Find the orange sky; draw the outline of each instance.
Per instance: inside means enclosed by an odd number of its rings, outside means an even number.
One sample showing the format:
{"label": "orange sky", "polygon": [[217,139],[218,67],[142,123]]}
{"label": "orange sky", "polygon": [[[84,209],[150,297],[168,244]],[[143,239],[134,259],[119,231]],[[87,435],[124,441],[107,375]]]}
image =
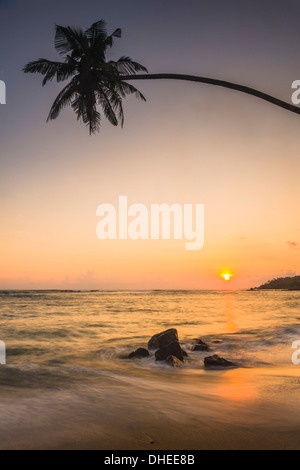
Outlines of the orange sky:
{"label": "orange sky", "polygon": [[[230,125],[235,131],[218,116],[219,109],[227,104],[239,108],[238,97],[224,96],[220,107],[213,103],[214,111],[202,130],[191,116],[192,126],[185,125],[182,134],[163,127],[165,115],[158,114],[156,131],[152,129],[152,145],[145,130],[155,116],[141,108],[140,123],[129,124],[126,131],[104,128],[103,135],[92,138],[85,137],[83,129],[75,130],[80,133],[82,145],[78,148],[69,144],[74,133],[73,122],[67,130],[65,142],[53,142],[52,147],[43,151],[43,157],[35,163],[21,162],[22,171],[17,172],[13,182],[14,191],[4,203],[1,254],[2,288],[209,288],[228,288],[229,284],[218,277],[223,267],[230,267],[235,275],[230,282],[230,288],[247,288],[273,276],[297,273],[299,264],[299,246],[286,243],[299,240],[298,200],[299,138],[295,138],[298,123],[296,118],[274,110],[247,99],[244,111],[237,112]],[[148,206],[153,203],[203,203],[205,207],[205,247],[199,251],[186,251],[182,240],[99,240],[96,236],[96,207],[105,202],[117,205],[120,193],[128,195],[128,204],[142,203]],[[39,152],[40,143],[26,141],[27,155]],[[244,127],[249,120],[248,110],[252,112],[251,127],[252,140],[245,134]],[[55,137],[57,130],[56,122],[42,131]],[[175,92],[162,85],[167,97]],[[23,145],[15,143],[14,151],[23,151]],[[274,128],[267,124],[265,115],[273,120]],[[53,162],[53,152],[61,157]],[[64,165],[64,158],[69,163],[72,156],[72,165]],[[149,89],[150,99],[155,95]],[[137,138],[131,142],[136,132]]]}
{"label": "orange sky", "polygon": [[[1,154],[0,189],[1,203],[0,288],[141,289],[163,288],[212,289],[248,288],[276,276],[299,274],[300,234],[299,211],[300,189],[299,183],[300,117],[251,97],[231,91],[198,84],[178,82],[144,82],[135,84],[147,96],[147,104],[130,99],[125,102],[125,125],[123,130],[104,124],[99,135],[90,137],[84,126],[80,126],[71,112],[66,110],[56,122],[44,123],[49,107],[61,86],[52,84],[43,89],[38,78],[19,73],[21,68],[28,61],[44,55],[56,58],[52,45],[54,14],[48,18],[44,15],[40,33],[45,35],[39,43],[30,36],[30,10],[22,16],[29,43],[18,51],[11,63],[11,54],[7,54],[7,69],[17,82],[7,82],[8,103],[0,108],[1,127]],[[291,94],[290,85],[297,76],[290,56],[285,53],[297,44],[291,35],[285,50],[279,50],[275,60],[270,50],[280,39],[272,28],[270,34],[276,43],[262,41],[264,28],[256,31],[262,46],[258,49],[250,28],[246,36],[227,36],[231,24],[224,22],[224,35],[210,45],[201,43],[198,28],[179,38],[178,52],[183,58],[182,64],[176,62],[170,43],[150,45],[147,39],[151,31],[150,24],[146,23],[144,35],[138,27],[146,54],[142,57],[142,44],[135,41],[134,31],[124,19],[127,36],[117,49],[118,55],[127,54],[151,67],[151,71],[175,71],[211,75],[256,87],[288,101]],[[102,203],[117,204],[119,195],[128,195],[128,204],[176,203],[205,204],[205,247],[199,251],[186,251],[182,240],[114,240],[100,241],[96,236],[96,207]],[[198,66],[189,54],[185,41],[190,41],[192,54],[207,50]],[[218,276],[223,267],[229,267],[235,275],[228,284]],[[73,13],[70,23],[89,23],[93,12],[85,13],[84,21]],[[192,20],[196,2],[192,3],[183,24],[186,29]],[[168,27],[176,29],[182,19],[179,14]],[[158,23],[158,34],[163,34],[163,24]],[[238,37],[241,42],[239,50],[234,42]],[[107,5],[107,18],[113,16]],[[215,19],[223,25],[224,16]],[[122,22],[121,14],[113,21]],[[224,47],[221,58],[220,40]]]}

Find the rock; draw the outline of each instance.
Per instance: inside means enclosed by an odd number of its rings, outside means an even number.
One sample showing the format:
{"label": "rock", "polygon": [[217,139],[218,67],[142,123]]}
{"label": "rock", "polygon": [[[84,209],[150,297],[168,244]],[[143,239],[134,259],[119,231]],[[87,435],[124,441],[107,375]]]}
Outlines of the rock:
{"label": "rock", "polygon": [[176,357],[172,355],[171,355],[167,357],[166,361],[170,366],[175,367],[181,366],[184,363]]}
{"label": "rock", "polygon": [[148,343],[148,348],[151,349],[155,350],[175,341],[179,342],[177,330],[174,328],[170,328],[172,329],[169,329],[159,333],[152,336]]}
{"label": "rock", "polygon": [[194,351],[209,351],[210,349],[208,345],[196,344],[198,345],[194,345],[191,350]]}
{"label": "rock", "polygon": [[159,348],[155,353],[156,360],[159,361],[166,360],[168,356],[174,356],[181,361],[183,361],[183,357],[184,357],[183,351],[178,341],[173,341],[173,342]]}
{"label": "rock", "polygon": [[206,344],[202,339],[198,338],[195,339],[195,340],[197,344]]}
{"label": "rock", "polygon": [[191,350],[194,351],[206,351],[210,350],[209,346],[206,344],[197,344],[193,346]]}
{"label": "rock", "polygon": [[174,356],[181,361],[183,361],[183,358],[188,356],[185,350],[180,347],[177,330],[175,328],[171,328],[155,335],[149,340],[148,344],[148,348],[156,350],[155,354],[156,360],[160,361],[162,360],[166,360],[168,356]]}
{"label": "rock", "polygon": [[135,358],[141,358],[149,356],[149,351],[147,349],[143,348],[138,348],[138,349],[133,352],[132,352],[128,355],[128,359]]}
{"label": "rock", "polygon": [[200,339],[196,339],[197,343],[196,345],[192,347],[192,351],[206,351],[210,350],[209,346],[203,341]]}
{"label": "rock", "polygon": [[223,358],[217,355],[214,355],[204,358],[204,363],[205,367],[209,368],[210,367],[219,367],[223,368],[230,367],[238,367],[234,363]]}

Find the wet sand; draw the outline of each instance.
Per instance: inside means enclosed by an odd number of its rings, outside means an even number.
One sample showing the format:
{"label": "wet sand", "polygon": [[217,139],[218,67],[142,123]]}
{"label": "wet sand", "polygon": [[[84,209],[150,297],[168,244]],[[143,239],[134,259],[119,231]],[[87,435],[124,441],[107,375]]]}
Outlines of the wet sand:
{"label": "wet sand", "polygon": [[6,426],[0,430],[0,449],[92,449],[115,450],[166,450],[269,449],[300,449],[299,431],[300,427],[299,378],[300,366],[290,366],[286,368],[235,369],[223,371],[188,370],[152,373],[141,377],[105,373],[92,383],[59,390],[28,390],[21,393],[13,390],[1,398],[0,412],[5,418]]}

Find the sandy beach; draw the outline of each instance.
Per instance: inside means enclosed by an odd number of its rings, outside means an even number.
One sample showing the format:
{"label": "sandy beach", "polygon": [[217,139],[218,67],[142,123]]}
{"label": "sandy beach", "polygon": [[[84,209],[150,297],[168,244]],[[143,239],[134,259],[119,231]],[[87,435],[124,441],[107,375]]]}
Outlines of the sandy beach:
{"label": "sandy beach", "polygon": [[93,388],[78,387],[70,391],[56,394],[51,391],[29,393],[18,399],[17,403],[10,400],[2,401],[0,408],[10,415],[8,426],[1,430],[1,449],[91,449],[114,450],[171,450],[264,449],[300,449],[299,435],[300,419],[298,394],[299,382],[299,371],[292,367],[288,369],[210,371],[202,373],[195,373],[193,379],[179,372],[169,372],[163,383],[147,378],[141,380],[103,377],[100,384],[95,383]]}

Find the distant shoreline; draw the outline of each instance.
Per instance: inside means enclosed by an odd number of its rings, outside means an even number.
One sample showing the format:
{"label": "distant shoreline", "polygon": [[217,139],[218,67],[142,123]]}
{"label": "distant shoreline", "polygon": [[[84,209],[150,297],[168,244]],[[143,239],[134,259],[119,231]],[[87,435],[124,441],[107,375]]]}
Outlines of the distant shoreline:
{"label": "distant shoreline", "polygon": [[292,291],[296,291],[300,290],[300,276],[292,276],[294,277],[289,277],[275,278],[257,287],[250,288],[250,291],[263,290],[275,290]]}
{"label": "distant shoreline", "polygon": [[[93,290],[85,289],[25,289],[10,289],[0,288],[0,293],[4,293],[23,292],[36,292],[40,293],[45,292],[52,293],[92,293],[103,292],[105,293],[110,292],[114,293],[115,292],[134,292],[138,293],[147,292],[151,293],[170,292],[188,292],[229,292],[234,291],[245,292],[258,289],[259,288],[250,288],[230,289],[232,290],[224,289],[91,289]],[[285,288],[281,290],[286,290]]]}
{"label": "distant shoreline", "polygon": [[19,293],[23,292],[42,293],[87,293],[124,293],[128,292],[135,293],[158,293],[169,292],[176,293],[180,292],[184,293],[199,292],[246,292],[262,290],[270,290],[293,291],[300,291],[300,286],[290,287],[274,287],[266,285],[272,281],[268,281],[268,283],[258,286],[249,288],[231,289],[232,290],[224,289],[165,289],[31,289],[26,288],[22,289],[14,289],[0,288],[0,293]]}

